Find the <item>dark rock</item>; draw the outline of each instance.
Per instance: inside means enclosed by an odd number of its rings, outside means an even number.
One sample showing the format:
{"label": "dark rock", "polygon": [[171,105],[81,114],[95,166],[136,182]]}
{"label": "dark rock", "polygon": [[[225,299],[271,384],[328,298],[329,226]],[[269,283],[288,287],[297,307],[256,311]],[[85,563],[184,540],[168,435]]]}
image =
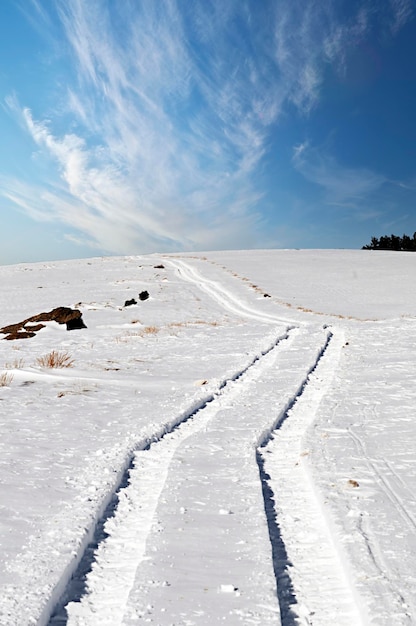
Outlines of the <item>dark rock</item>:
{"label": "dark rock", "polygon": [[30,318],[28,321],[32,322],[39,321],[55,321],[60,324],[67,324],[71,320],[78,319],[82,317],[82,312],[78,309],[72,309],[68,307],[58,307],[49,312],[39,314]]}
{"label": "dark rock", "polygon": [[25,324],[24,328],[29,332],[33,332],[35,333],[42,329],[43,328],[45,328],[45,324],[38,323],[40,324],[38,324],[33,325]]}
{"label": "dark rock", "polygon": [[165,266],[162,264],[158,265],[156,265],[155,264],[154,269],[165,269]]}
{"label": "dark rock", "polygon": [[29,338],[35,336],[36,334],[35,332],[21,331],[15,331],[5,336],[4,339],[7,340],[13,340]]}
{"label": "dark rock", "polygon": [[87,327],[82,318],[83,317],[77,318],[72,319],[65,323],[68,331],[76,329],[80,329],[87,328]]}
{"label": "dark rock", "polygon": [[12,334],[18,332],[25,324],[27,320],[26,321],[19,323],[9,325],[4,327],[0,329],[0,333],[7,334]]}
{"label": "dark rock", "polygon": [[60,324],[66,324],[68,330],[79,328],[87,328],[82,319],[82,312],[77,309],[72,309],[68,307],[58,307],[50,311],[41,313],[26,319],[21,322],[0,328],[0,333],[8,335],[4,338],[8,340],[32,337],[40,330],[46,326],[43,323],[33,324],[35,322],[39,322],[54,321]]}
{"label": "dark rock", "polygon": [[125,307],[131,306],[132,305],[136,305],[137,303],[137,301],[133,298],[134,299],[127,300],[125,301],[124,306]]}
{"label": "dark rock", "polygon": [[142,301],[147,300],[149,298],[149,294],[147,290],[143,291],[139,294],[139,299]]}

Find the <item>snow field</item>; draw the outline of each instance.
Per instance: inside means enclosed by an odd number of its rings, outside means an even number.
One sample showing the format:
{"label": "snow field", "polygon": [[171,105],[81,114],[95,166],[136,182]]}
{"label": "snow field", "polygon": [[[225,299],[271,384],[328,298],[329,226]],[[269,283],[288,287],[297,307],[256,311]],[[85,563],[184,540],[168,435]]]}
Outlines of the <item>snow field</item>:
{"label": "snow field", "polygon": [[[198,255],[133,257],[0,267],[0,292],[3,298],[1,326],[60,305],[80,307],[88,329],[69,333],[52,323],[30,340],[0,343],[0,371],[13,376],[10,385],[0,388],[0,621],[8,626],[132,624],[178,625],[241,624],[404,626],[416,623],[415,575],[414,421],[416,358],[415,294],[404,288],[414,276],[414,255],[331,251],[231,251]],[[53,349],[66,350],[75,361],[72,369],[44,370],[35,360]],[[130,309],[122,303],[147,288],[151,299]]]}
{"label": "snow field", "polygon": [[309,452],[304,445],[303,436],[308,426],[312,423],[321,401],[331,384],[345,339],[343,331],[337,331],[334,336],[331,332],[327,346],[306,379],[305,384],[271,438],[260,448],[263,470],[269,478],[268,483],[273,495],[273,511],[286,552],[287,563],[279,578],[283,587],[289,577],[291,588],[281,608],[288,621],[291,616],[295,623],[345,626],[365,624],[357,598],[343,567],[343,555],[339,554],[310,478],[306,462]]}
{"label": "snow field", "polygon": [[[110,538],[99,547],[93,570],[87,579],[87,584],[94,588],[95,570],[100,570],[98,575],[99,583],[97,590],[85,597],[85,603],[81,602],[81,607],[74,603],[67,607],[67,611],[70,615],[69,624],[73,613],[75,623],[88,623],[91,617],[82,617],[84,604],[96,617],[99,612],[100,601],[93,598],[98,595],[108,597],[113,594],[113,608],[110,612],[105,604],[101,605],[106,608],[99,618],[101,623],[119,623],[123,614],[123,598],[132,584],[131,578],[143,556],[146,534],[135,530],[134,541],[123,541],[117,539],[117,533],[131,535],[130,518],[136,520],[135,527],[150,528],[158,499],[155,494],[159,495],[167,476],[174,452],[190,435],[205,428],[207,423],[216,413],[224,398],[239,392],[234,387],[236,381],[247,374],[263,356],[261,354],[254,357],[252,361],[230,379],[220,384],[216,393],[206,398],[199,407],[194,408],[177,423],[170,431],[160,432],[151,437],[146,448],[135,453],[133,466],[129,473],[129,486],[122,490],[118,496],[120,500],[114,517],[107,521],[104,528],[106,533],[110,534]],[[287,332],[278,338],[263,353],[268,353],[287,340]],[[146,489],[140,486],[144,481],[153,484],[150,500],[146,501]],[[123,565],[120,553],[121,542],[125,547],[126,559],[131,565]],[[116,527],[114,539],[109,529]],[[101,569],[106,569],[106,577],[101,574]],[[113,559],[107,555],[115,550]],[[132,559],[131,554],[136,554],[136,560]],[[139,518],[143,520],[142,524],[137,524]],[[103,577],[107,582],[103,588]],[[113,573],[114,580],[107,573]],[[145,499],[147,506],[142,506]],[[121,574],[128,571],[123,578]],[[116,608],[121,602],[121,608]]]}
{"label": "snow field", "polygon": [[415,623],[416,608],[415,577],[412,557],[415,544],[416,502],[414,492],[415,463],[414,450],[414,407],[416,403],[416,393],[413,382],[416,370],[413,348],[416,344],[416,326],[411,320],[399,323],[371,324],[364,329],[355,326],[348,330],[348,344],[345,348],[332,385],[318,411],[314,423],[306,434],[305,446],[311,451],[307,459],[313,482],[317,486],[326,510],[330,510],[333,526],[333,535],[342,549],[346,563],[356,565],[349,571],[352,584],[367,607],[369,625],[388,626],[394,614],[394,623],[401,626]]}

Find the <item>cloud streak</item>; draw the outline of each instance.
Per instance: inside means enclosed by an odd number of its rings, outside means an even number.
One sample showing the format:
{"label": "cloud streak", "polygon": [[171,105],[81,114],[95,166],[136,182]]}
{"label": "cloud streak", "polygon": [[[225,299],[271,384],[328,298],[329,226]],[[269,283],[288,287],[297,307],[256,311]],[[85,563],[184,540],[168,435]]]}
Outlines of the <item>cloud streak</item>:
{"label": "cloud streak", "polygon": [[[80,231],[93,245],[114,253],[252,246],[260,242],[267,228],[258,210],[264,196],[260,180],[261,164],[269,149],[270,134],[289,103],[302,115],[308,115],[319,100],[325,65],[330,62],[342,67],[347,40],[363,37],[370,27],[370,5],[362,1],[346,22],[337,17],[334,1],[324,0],[255,3],[248,0],[230,0],[225,3],[205,1],[186,3],[169,0],[118,3],[116,13],[112,4],[101,0],[58,2],[56,17],[64,33],[73,70],[68,72],[66,107],[47,122],[35,119],[29,106],[20,111],[27,129],[40,151],[57,164],[57,176],[46,181],[44,188],[20,185],[18,194],[8,193],[7,198],[37,219],[58,220]],[[352,188],[360,195],[382,183],[363,171],[353,186],[354,171],[346,171],[335,184],[335,164],[307,159],[299,151],[293,163],[307,178],[317,181],[336,197],[346,197]],[[405,0],[390,0],[390,25],[395,32],[411,17],[410,3]],[[34,11],[30,19],[41,16],[43,27],[52,22],[39,0],[32,0]],[[30,212],[30,198],[36,209]]]}
{"label": "cloud streak", "polygon": [[364,168],[349,168],[340,165],[332,155],[304,143],[295,147],[293,153],[293,163],[296,169],[309,181],[319,186],[324,190],[326,202],[330,204],[346,205],[347,204],[359,206],[360,202],[381,188],[384,184],[389,182],[384,176]]}

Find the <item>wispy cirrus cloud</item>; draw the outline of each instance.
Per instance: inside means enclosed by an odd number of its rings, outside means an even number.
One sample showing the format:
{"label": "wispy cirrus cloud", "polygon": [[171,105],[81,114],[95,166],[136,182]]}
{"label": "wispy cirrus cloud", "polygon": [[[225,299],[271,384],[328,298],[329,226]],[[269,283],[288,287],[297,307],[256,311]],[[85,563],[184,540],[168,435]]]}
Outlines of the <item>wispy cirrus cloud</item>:
{"label": "wispy cirrus cloud", "polygon": [[390,22],[390,27],[393,34],[396,35],[401,28],[414,17],[415,8],[413,0],[390,0],[391,15]]}
{"label": "wispy cirrus cloud", "polygon": [[[117,32],[100,2],[60,4],[60,16],[77,65],[78,83],[72,83],[68,91],[68,110],[79,121],[76,132],[61,134],[52,131],[52,123],[37,122],[28,108],[22,111],[26,126],[37,145],[55,159],[68,196],[73,198],[77,206],[64,220],[79,227],[80,221],[93,239],[105,230],[103,223],[112,224],[112,237],[100,238],[102,246],[111,251],[143,247],[145,240],[147,249],[163,244],[174,248],[224,246],[239,238],[249,243],[260,220],[253,208],[262,196],[249,179],[263,154],[264,128],[273,120],[261,91],[252,96],[247,87],[258,80],[255,66],[245,73],[243,55],[238,52],[231,77],[221,57],[227,50],[219,50],[208,69],[210,46],[200,43],[196,50],[205,58],[197,58],[184,31],[187,19],[203,20],[201,15],[180,16],[175,2],[165,2],[163,14],[154,3],[143,3],[141,13],[119,15],[121,32]],[[44,212],[62,219],[67,207],[68,197],[63,198],[61,211],[57,206],[62,189],[57,189],[57,194],[47,196],[52,205]]]}
{"label": "wispy cirrus cloud", "polygon": [[311,146],[306,142],[295,147],[293,151],[293,163],[296,169],[309,181],[321,187],[325,194],[325,199],[328,204],[341,205],[360,208],[362,201],[368,198],[385,184],[389,182],[384,176],[365,168],[354,168],[342,166],[334,157],[327,152]]}
{"label": "wispy cirrus cloud", "polygon": [[[260,181],[262,159],[268,153],[271,129],[278,124],[288,102],[306,116],[318,102],[325,69],[329,62],[343,68],[346,47],[364,36],[373,26],[375,9],[366,1],[356,3],[346,19],[341,18],[334,0],[291,0],[256,2],[245,0],[180,2],[172,0],[117,3],[117,7],[103,0],[56,2],[56,17],[63,32],[71,66],[67,72],[66,105],[47,121],[36,119],[28,105],[18,112],[38,149],[57,164],[57,176],[49,178],[44,185],[20,186],[18,194],[9,193],[8,198],[29,213],[29,206],[37,206],[32,215],[37,219],[58,220],[80,231],[91,243],[111,252],[122,252],[252,246],[259,242],[266,227],[258,209],[264,195]],[[296,154],[295,165],[308,177],[327,189],[334,197],[343,198],[353,187],[358,195],[381,184],[376,175],[372,181],[369,172],[342,171],[327,159],[324,164],[310,151]],[[388,18],[396,31],[411,17],[408,0],[390,0]],[[39,0],[32,0],[31,21],[37,18],[52,29],[52,18]]]}

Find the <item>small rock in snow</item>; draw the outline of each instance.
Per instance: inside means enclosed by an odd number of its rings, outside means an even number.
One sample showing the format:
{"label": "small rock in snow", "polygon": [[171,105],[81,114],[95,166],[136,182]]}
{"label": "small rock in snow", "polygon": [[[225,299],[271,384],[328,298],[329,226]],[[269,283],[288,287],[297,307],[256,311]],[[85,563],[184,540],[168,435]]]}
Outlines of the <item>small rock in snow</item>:
{"label": "small rock in snow", "polygon": [[238,591],[238,590],[234,585],[230,584],[221,584],[220,587],[220,592],[223,593],[232,593]]}
{"label": "small rock in snow", "polygon": [[348,481],[348,485],[351,487],[357,488],[359,487],[359,483],[355,480],[353,479],[349,479]]}

